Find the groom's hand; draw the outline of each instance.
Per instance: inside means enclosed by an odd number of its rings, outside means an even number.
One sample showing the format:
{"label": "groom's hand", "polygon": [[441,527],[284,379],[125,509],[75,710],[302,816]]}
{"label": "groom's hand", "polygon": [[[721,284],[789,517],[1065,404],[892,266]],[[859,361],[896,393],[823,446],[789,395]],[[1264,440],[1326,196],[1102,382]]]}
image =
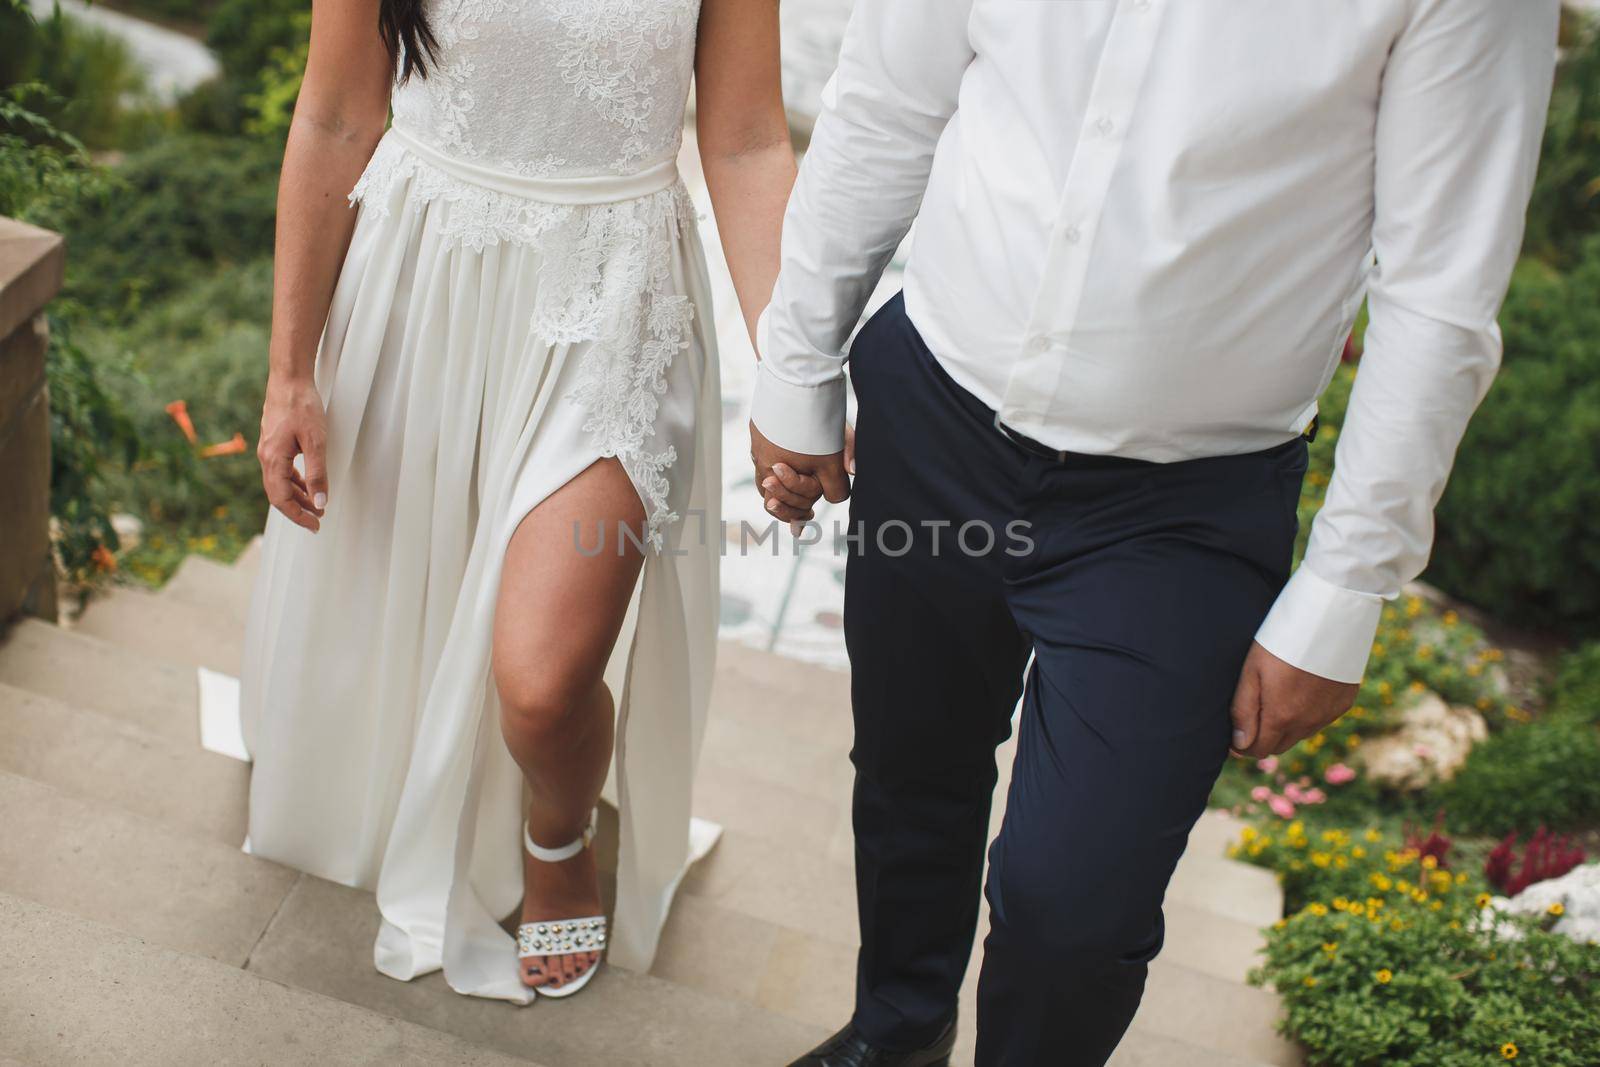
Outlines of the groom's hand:
{"label": "groom's hand", "polygon": [[850,489],[843,451],[823,456],[802,454],[783,449],[765,438],[752,421],[750,425],[751,457],[754,466],[756,483],[765,499],[767,510],[776,518],[789,523],[810,521],[814,516],[814,505],[820,497],[836,503],[849,499]]}
{"label": "groom's hand", "polygon": [[1258,758],[1282,753],[1296,743],[1321,731],[1352,707],[1360,686],[1329,680],[1295,667],[1277,658],[1260,645],[1253,643],[1243,668],[1232,705],[1233,749],[1241,755]]}

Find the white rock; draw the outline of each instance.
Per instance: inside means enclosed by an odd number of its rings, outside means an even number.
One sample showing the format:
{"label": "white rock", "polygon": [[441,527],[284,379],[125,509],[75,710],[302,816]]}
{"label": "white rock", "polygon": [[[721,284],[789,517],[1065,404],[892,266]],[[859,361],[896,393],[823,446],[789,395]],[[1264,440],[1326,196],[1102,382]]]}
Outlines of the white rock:
{"label": "white rock", "polygon": [[1358,757],[1369,777],[1380,785],[1407,791],[1416,790],[1453,777],[1465,761],[1473,746],[1488,736],[1487,724],[1481,715],[1471,708],[1451,706],[1435,693],[1428,692],[1400,713],[1400,727],[1393,733],[1366,741],[1359,750]]}
{"label": "white rock", "polygon": [[1493,906],[1505,913],[1528,915],[1544,914],[1554,904],[1561,904],[1565,912],[1552,929],[1579,942],[1600,943],[1600,862],[1582,865],[1562,876],[1533,884],[1512,899],[1496,898]]}

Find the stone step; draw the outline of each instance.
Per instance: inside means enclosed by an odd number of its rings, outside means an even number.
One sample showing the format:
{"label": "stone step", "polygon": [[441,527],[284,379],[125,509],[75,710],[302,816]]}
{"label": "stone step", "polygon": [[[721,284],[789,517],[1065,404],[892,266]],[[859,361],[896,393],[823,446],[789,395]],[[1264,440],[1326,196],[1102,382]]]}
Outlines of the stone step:
{"label": "stone step", "polygon": [[196,744],[176,743],[121,721],[0,683],[0,770],[47,784],[101,807],[130,812],[235,848],[244,840],[249,770],[244,763],[203,750]]}
{"label": "stone step", "polygon": [[1267,1067],[1269,1063],[1198,1046],[1182,1040],[1133,1029],[1129,1032],[1108,1062],[1107,1067]]}
{"label": "stone step", "polygon": [[1260,964],[1259,952],[1264,943],[1261,931],[1257,926],[1208,911],[1169,897],[1163,906],[1166,934],[1160,958],[1217,978],[1243,984],[1252,968]]}
{"label": "stone step", "polygon": [[241,629],[245,620],[254,577],[254,568],[232,566],[198,555],[190,554],[159,592],[162,597],[184,603],[194,607],[222,612]]}
{"label": "stone step", "polygon": [[0,810],[6,813],[5,831],[0,836],[0,891],[106,925],[165,947],[241,966],[298,877],[294,871],[245,854],[238,849],[104,804],[76,797],[49,785],[0,771]]}
{"label": "stone step", "polygon": [[229,1067],[269,1063],[286,1067],[318,1067],[325,1064],[420,1067],[448,1064],[464,1067],[528,1067],[530,1061],[491,1051],[468,1041],[309,992],[288,987],[225,964],[159,947],[112,926],[87,920],[7,894],[0,894],[0,1038],[7,1052],[30,1064],[116,1064],[120,1067]]}
{"label": "stone step", "polygon": [[1216,914],[1257,929],[1268,926],[1282,917],[1282,890],[1275,875],[1265,869],[1191,851],[1180,860],[1168,889],[1167,899],[1200,911]]}
{"label": "stone step", "polygon": [[112,589],[96,597],[78,621],[75,630],[169,662],[204,667],[238,677],[243,626],[226,608],[215,605],[198,606],[145,589],[126,586]]}
{"label": "stone step", "polygon": [[[383,977],[372,968],[372,946],[379,920],[371,895],[306,876],[299,881],[250,958],[249,972],[469,1039],[502,1052],[560,1064],[603,1064],[607,1067],[747,1067],[754,1064],[782,1064],[818,1042],[828,1032],[735,1000],[651,975],[641,975],[606,966],[583,994],[564,1001],[540,1000],[526,1008],[452,993],[438,973],[407,983]],[[702,965],[707,971],[734,964],[714,939],[700,945]]]}
{"label": "stone step", "polygon": [[198,691],[194,667],[166,661],[77,631],[71,631],[36,620],[22,620],[0,643],[0,682],[101,714],[178,744],[195,747],[199,746]]}
{"label": "stone step", "polygon": [[1162,958],[1150,965],[1144,997],[1133,1025],[1139,1030],[1277,1067],[1298,1067],[1302,1062],[1298,1048],[1275,1032],[1279,1008],[1276,994],[1193,970]]}
{"label": "stone step", "polygon": [[1219,809],[1208,809],[1199,819],[1191,833],[1187,849],[1188,853],[1216,857],[1225,857],[1229,846],[1236,843],[1246,823],[1230,813]]}

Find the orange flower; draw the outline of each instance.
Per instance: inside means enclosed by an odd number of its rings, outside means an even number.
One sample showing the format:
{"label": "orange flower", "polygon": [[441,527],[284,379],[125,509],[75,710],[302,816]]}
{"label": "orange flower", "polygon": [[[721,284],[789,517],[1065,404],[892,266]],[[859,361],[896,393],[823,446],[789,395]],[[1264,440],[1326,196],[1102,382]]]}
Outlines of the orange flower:
{"label": "orange flower", "polygon": [[117,561],[115,555],[103,544],[97,544],[91,555],[91,559],[97,570],[104,572],[111,572],[117,570]]}
{"label": "orange flower", "polygon": [[241,432],[236,432],[232,439],[205,447],[199,453],[202,458],[211,458],[222,456],[240,454],[246,451],[246,443]]}
{"label": "orange flower", "polygon": [[198,438],[187,408],[186,401],[176,400],[165,405],[165,410],[174,421],[191,444],[197,443]]}

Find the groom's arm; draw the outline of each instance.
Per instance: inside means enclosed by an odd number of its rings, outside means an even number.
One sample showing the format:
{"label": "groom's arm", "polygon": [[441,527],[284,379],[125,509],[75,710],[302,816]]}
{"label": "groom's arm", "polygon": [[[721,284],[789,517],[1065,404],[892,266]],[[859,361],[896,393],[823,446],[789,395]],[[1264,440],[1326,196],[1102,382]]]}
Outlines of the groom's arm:
{"label": "groom's arm", "polygon": [[846,32],[838,68],[823,94],[823,107],[788,206],[782,235],[781,268],[770,306],[757,330],[760,355],[752,412],[759,482],[773,460],[785,459],[808,475],[806,457],[828,457],[841,485],[846,397],[842,351],[882,273],[912,223],[922,200],[937,143],[956,106],[961,77],[973,58],[966,28],[972,0],[857,0]]}
{"label": "groom's arm", "polygon": [[1425,568],[1433,537],[1433,514],[1469,418],[1489,388],[1503,352],[1497,318],[1520,247],[1550,94],[1556,45],[1559,0],[1419,0],[1386,68],[1376,124],[1374,246],[1378,263],[1370,291],[1366,348],[1336,452],[1334,475],[1304,558],[1257,635],[1235,705],[1236,747],[1257,756],[1279,751],[1318,730],[1347,708],[1364,673],[1383,605]]}

